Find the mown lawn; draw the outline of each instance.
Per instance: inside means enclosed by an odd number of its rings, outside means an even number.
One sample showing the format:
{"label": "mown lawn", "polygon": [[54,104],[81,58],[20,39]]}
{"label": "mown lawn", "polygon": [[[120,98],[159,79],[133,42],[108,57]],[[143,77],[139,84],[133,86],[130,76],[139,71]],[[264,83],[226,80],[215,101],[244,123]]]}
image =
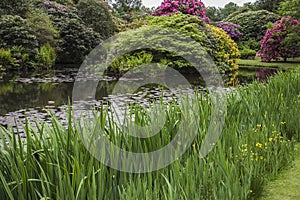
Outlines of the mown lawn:
{"label": "mown lawn", "polygon": [[297,153],[296,158],[291,168],[289,168],[281,173],[276,179],[276,180],[271,181],[266,187],[262,195],[262,196],[261,200],[299,200],[300,198],[300,150],[300,146],[298,143],[297,149],[296,147]]}
{"label": "mown lawn", "polygon": [[264,67],[275,68],[281,70],[288,70],[293,69],[298,66],[299,66],[300,62],[300,58],[288,59],[288,61],[286,62],[280,61],[274,62],[276,61],[268,62],[261,62],[260,59],[256,58],[255,60],[245,60],[241,59],[238,63],[239,67],[243,69],[247,69],[251,70],[251,69],[255,70],[258,68]]}

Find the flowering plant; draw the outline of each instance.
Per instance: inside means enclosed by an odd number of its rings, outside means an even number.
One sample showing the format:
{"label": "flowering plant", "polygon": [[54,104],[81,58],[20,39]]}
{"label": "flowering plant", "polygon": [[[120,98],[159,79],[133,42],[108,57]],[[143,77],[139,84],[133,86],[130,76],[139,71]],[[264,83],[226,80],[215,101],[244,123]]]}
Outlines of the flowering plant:
{"label": "flowering plant", "polygon": [[155,16],[167,15],[168,16],[172,13],[180,12],[184,14],[188,14],[197,16],[204,20],[205,22],[209,23],[209,19],[206,15],[206,11],[205,6],[203,3],[203,2],[195,0],[164,0],[159,7],[154,10],[156,11],[153,11],[152,15]]}
{"label": "flowering plant", "polygon": [[217,24],[217,27],[223,29],[231,38],[232,39],[235,41],[239,41],[241,39],[242,33],[238,30],[240,29],[240,25],[230,22],[224,22],[222,21]]}
{"label": "flowering plant", "polygon": [[261,41],[261,47],[257,54],[263,62],[274,60],[278,60],[281,56],[286,62],[287,58],[291,58],[296,57],[300,55],[300,24],[299,20],[293,19],[289,16],[275,22],[270,29],[267,30],[264,37]]}

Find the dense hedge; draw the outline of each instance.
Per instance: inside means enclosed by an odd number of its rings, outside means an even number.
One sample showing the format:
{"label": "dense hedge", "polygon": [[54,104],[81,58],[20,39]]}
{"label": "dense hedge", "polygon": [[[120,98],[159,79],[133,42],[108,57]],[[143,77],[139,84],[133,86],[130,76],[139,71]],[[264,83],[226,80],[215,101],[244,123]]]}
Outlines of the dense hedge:
{"label": "dense hedge", "polygon": [[242,37],[242,41],[246,41],[252,39],[259,41],[262,39],[267,29],[267,24],[270,22],[274,22],[281,18],[278,15],[268,11],[264,10],[260,10],[256,11],[251,11],[243,12],[239,14],[231,16],[230,16],[222,21],[230,22],[241,25],[240,29],[243,35]]}
{"label": "dense hedge", "polygon": [[[236,61],[239,55],[238,49],[236,43],[221,29],[205,24],[199,17],[178,13],[170,16],[148,17],[146,26],[151,30],[151,26],[165,28],[169,28],[191,37],[195,41],[200,44],[203,48],[217,64],[221,73],[225,75],[225,72],[230,72],[228,77],[226,79],[228,84],[233,84],[235,81],[237,66]],[[190,45],[185,43],[185,41],[176,41],[178,47],[183,46],[176,52],[166,52],[164,51],[147,49],[145,53],[142,55],[147,62],[161,63],[179,70],[192,68],[191,64],[179,56],[186,53],[185,51],[185,46]],[[110,71],[116,72],[122,74],[124,73],[132,67],[138,66],[139,62],[143,57],[139,59],[134,59],[127,55],[124,56],[114,61],[110,67]],[[137,34],[133,31],[126,33],[126,39],[117,47],[121,49],[126,49],[129,45],[138,47],[138,45],[144,42],[140,35],[135,35]],[[146,33],[147,40],[158,40],[157,35]],[[161,43],[167,45],[174,42],[172,37],[169,41],[161,41]],[[136,57],[137,52],[133,52],[129,55]],[[150,53],[153,57],[149,56]]]}

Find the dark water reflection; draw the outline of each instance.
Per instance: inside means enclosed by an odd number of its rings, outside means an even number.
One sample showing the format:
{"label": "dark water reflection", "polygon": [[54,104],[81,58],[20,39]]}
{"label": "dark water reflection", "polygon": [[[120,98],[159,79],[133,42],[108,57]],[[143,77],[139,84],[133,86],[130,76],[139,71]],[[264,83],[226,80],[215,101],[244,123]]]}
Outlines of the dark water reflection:
{"label": "dark water reflection", "polygon": [[[29,121],[33,121],[37,119],[41,119],[47,122],[50,118],[47,111],[52,111],[63,123],[67,119],[66,114],[68,102],[72,97],[73,86],[77,71],[75,68],[62,71],[55,71],[32,75],[12,75],[1,81],[0,82],[0,125],[17,127],[21,129],[24,124],[26,123],[25,116],[28,117]],[[103,99],[116,98],[108,96],[112,91],[116,83],[116,79],[107,77],[109,78],[100,81],[97,88],[96,99],[99,100]],[[123,97],[118,97],[121,104],[127,101],[144,101],[144,98],[153,98],[161,96],[161,93],[158,88],[153,88],[145,93],[130,99]],[[200,82],[198,77],[191,76],[187,78],[194,86],[199,88]],[[252,74],[250,78],[246,76],[245,80],[253,79],[254,74]],[[173,97],[169,94],[165,93],[166,96]]]}

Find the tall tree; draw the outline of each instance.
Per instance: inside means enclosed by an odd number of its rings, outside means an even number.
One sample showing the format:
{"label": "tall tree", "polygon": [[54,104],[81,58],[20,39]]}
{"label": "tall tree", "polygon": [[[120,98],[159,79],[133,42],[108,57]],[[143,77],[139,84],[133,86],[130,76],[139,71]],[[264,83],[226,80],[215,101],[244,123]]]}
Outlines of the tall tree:
{"label": "tall tree", "polygon": [[240,7],[236,4],[232,2],[231,2],[227,4],[226,4],[223,9],[220,9],[220,13],[221,19],[224,19],[228,17],[231,13],[236,12],[239,8]]}
{"label": "tall tree", "polygon": [[255,9],[256,10],[268,10],[268,11],[276,13],[279,7],[280,3],[284,1],[285,0],[258,0],[254,3]]}
{"label": "tall tree", "polygon": [[140,0],[114,0],[112,3],[114,9],[119,13],[125,13],[133,11],[139,11],[141,9],[142,5],[142,1]]}
{"label": "tall tree", "polygon": [[220,9],[213,6],[214,7],[207,7],[206,10],[206,16],[213,22],[221,21],[222,19],[221,15],[220,14]]}

